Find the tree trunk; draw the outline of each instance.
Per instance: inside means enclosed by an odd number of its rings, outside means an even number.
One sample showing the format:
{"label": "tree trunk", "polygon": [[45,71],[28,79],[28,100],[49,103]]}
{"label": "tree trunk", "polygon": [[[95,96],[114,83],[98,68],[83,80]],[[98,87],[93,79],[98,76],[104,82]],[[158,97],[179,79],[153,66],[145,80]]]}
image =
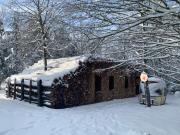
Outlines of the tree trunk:
{"label": "tree trunk", "polygon": [[47,71],[47,47],[46,49],[47,46],[45,42],[45,38],[43,38],[43,43],[44,41],[43,46],[43,53],[44,67],[44,71]]}

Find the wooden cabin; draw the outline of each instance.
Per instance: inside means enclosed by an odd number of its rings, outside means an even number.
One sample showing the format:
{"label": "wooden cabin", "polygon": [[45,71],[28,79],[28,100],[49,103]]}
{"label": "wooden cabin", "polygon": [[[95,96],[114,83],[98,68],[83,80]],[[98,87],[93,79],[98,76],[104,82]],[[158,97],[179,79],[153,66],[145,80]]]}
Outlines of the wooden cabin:
{"label": "wooden cabin", "polygon": [[[53,108],[63,108],[88,104],[115,99],[126,98],[135,96],[137,94],[137,77],[131,65],[117,66],[120,63],[108,59],[96,57],[85,57],[82,61],[82,56],[77,56],[79,57],[74,57],[63,59],[62,58],[57,60],[52,65],[52,60],[49,62],[48,71],[43,71],[42,62],[39,62],[28,69],[27,69],[20,74],[11,76],[8,80],[7,95],[8,97],[12,97],[15,99],[20,99],[23,101],[27,101],[31,103],[36,103],[40,106],[47,106]],[[72,66],[73,62],[77,66]],[[58,60],[60,63],[58,66]]]}

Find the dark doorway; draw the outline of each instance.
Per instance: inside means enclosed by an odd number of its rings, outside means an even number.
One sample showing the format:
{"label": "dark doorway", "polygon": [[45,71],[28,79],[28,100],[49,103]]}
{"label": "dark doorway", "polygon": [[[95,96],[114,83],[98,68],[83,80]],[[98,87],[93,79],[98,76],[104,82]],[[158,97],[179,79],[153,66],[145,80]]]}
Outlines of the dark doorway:
{"label": "dark doorway", "polygon": [[129,81],[127,76],[125,76],[125,88],[128,88],[129,86]]}
{"label": "dark doorway", "polygon": [[113,90],[114,88],[114,76],[109,76],[109,90]]}
{"label": "dark doorway", "polygon": [[96,93],[97,91],[101,91],[101,76],[97,75],[95,75],[95,89]]}

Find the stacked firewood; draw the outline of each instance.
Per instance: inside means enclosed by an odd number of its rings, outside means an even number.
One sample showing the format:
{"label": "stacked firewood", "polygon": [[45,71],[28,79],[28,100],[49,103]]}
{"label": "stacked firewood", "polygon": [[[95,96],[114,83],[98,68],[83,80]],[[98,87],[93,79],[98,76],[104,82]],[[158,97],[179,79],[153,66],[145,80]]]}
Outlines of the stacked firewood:
{"label": "stacked firewood", "polygon": [[87,104],[88,102],[89,95],[91,95],[88,90],[88,78],[89,76],[94,70],[99,69],[103,69],[109,67],[113,65],[113,62],[111,61],[104,61],[106,60],[97,61],[94,59],[89,58],[87,61],[83,62],[79,62],[79,65],[78,70],[77,68],[75,72],[70,72],[70,73],[65,75],[62,77],[55,79],[52,85],[51,100],[51,104],[53,108],[63,108],[67,107],[76,106],[84,104]]}
{"label": "stacked firewood", "polygon": [[52,86],[53,88],[53,90],[51,94],[51,103],[53,107],[58,108],[62,108],[66,107],[77,106],[82,104],[86,104],[88,96],[88,79],[89,69],[85,63],[80,62],[79,65],[80,65],[76,71],[75,72],[71,72],[68,74],[67,74],[61,78],[55,79]]}

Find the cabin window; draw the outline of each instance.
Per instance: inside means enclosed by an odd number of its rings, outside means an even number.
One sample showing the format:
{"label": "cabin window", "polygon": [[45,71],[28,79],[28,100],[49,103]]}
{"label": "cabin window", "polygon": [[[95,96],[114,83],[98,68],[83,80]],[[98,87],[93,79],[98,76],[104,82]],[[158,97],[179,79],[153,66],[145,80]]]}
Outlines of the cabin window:
{"label": "cabin window", "polygon": [[128,88],[129,86],[128,78],[129,77],[125,76],[125,88]]}
{"label": "cabin window", "polygon": [[114,76],[109,76],[109,90],[115,89],[114,88]]}
{"label": "cabin window", "polygon": [[97,75],[95,75],[95,91],[101,91],[101,77]]}

